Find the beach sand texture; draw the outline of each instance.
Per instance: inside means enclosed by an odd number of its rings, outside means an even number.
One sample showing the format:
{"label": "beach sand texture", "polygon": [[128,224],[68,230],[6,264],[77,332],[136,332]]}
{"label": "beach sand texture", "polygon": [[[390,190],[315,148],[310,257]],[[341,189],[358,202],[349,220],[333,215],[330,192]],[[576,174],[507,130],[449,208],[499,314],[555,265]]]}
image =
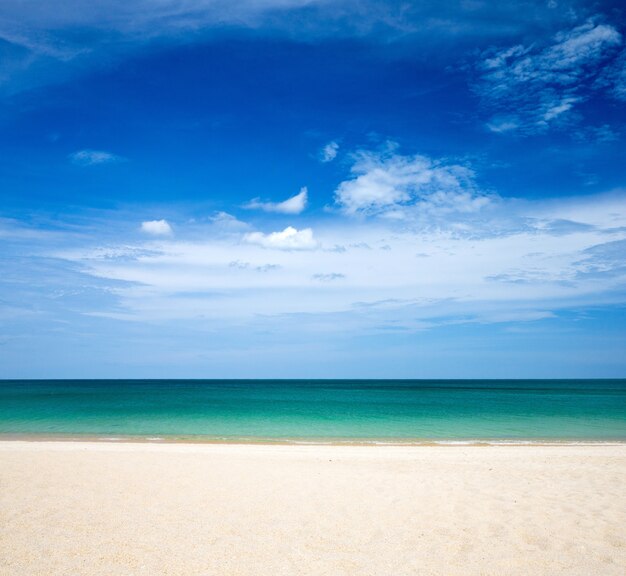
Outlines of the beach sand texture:
{"label": "beach sand texture", "polygon": [[530,575],[622,575],[626,573],[626,445],[574,446],[297,446],[0,441],[0,575],[317,575]]}

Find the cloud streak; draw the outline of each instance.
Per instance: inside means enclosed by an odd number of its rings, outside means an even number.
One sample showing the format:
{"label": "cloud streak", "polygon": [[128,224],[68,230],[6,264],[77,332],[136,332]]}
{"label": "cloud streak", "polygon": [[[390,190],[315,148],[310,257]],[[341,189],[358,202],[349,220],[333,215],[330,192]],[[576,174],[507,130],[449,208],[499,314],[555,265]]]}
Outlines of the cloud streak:
{"label": "cloud streak", "polygon": [[257,198],[250,201],[243,206],[245,209],[260,210],[267,212],[271,212],[283,214],[299,214],[305,210],[308,202],[308,191],[306,187],[302,187],[299,192],[299,193],[281,202],[276,203],[272,202],[264,202]]}
{"label": "cloud streak", "polygon": [[[113,318],[141,321],[163,321],[200,318],[246,322],[261,315],[280,324],[288,314],[316,315],[344,314],[366,330],[385,323],[408,331],[455,322],[499,322],[512,318],[533,320],[576,306],[598,305],[604,302],[624,302],[626,263],[623,248],[626,237],[626,199],[620,194],[541,201],[508,200],[485,222],[470,222],[463,228],[441,223],[437,230],[394,225],[384,219],[366,222],[344,219],[313,230],[290,228],[270,233],[252,232],[238,237],[212,236],[175,239],[167,236],[141,243],[57,251],[50,255],[100,282],[111,282],[117,305],[88,311]],[[509,227],[499,228],[495,224],[507,215]]]}
{"label": "cloud streak", "polygon": [[125,159],[110,152],[98,150],[84,149],[71,153],[68,157],[73,164],[80,166],[90,166],[108,164],[123,162]]}
{"label": "cloud streak", "polygon": [[622,43],[622,36],[614,26],[591,18],[583,24],[555,35],[549,44],[516,45],[505,49],[487,51],[477,66],[478,77],[474,84],[474,89],[493,116],[486,124],[489,130],[496,133],[517,132],[523,134],[541,133],[554,126],[565,125],[572,119],[572,112],[584,101],[589,98],[589,92],[601,89],[609,95],[614,95],[620,92],[618,80],[607,75]]}
{"label": "cloud streak", "polygon": [[488,37],[506,37],[534,26],[537,21],[566,20],[566,11],[551,10],[544,2],[462,3],[456,8],[448,3],[430,2],[399,3],[370,0],[340,0],[333,2],[322,0],[243,0],[235,3],[225,0],[154,0],[85,2],[81,0],[60,0],[54,3],[5,0],[0,9],[0,38],[7,46],[0,82],[9,93],[58,79],[77,61],[94,63],[111,60],[155,40],[173,43],[192,37],[204,39],[215,30],[227,28],[231,31],[247,29],[264,30],[269,34],[301,40],[354,37],[390,42],[396,40],[430,43],[434,40],[468,38],[484,35]]}

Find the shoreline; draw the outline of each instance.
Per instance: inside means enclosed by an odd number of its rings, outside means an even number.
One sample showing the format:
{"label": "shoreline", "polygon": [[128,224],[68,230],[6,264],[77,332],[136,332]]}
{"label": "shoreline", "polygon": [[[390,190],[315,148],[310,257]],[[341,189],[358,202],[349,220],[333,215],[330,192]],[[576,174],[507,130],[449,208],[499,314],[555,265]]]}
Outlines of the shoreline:
{"label": "shoreline", "polygon": [[50,444],[55,443],[165,445],[270,446],[353,447],[465,447],[544,447],[579,446],[583,447],[606,446],[626,446],[626,439],[455,439],[340,439],[264,438],[244,437],[240,438],[202,437],[103,435],[70,435],[6,434],[0,433],[0,444],[17,442]]}

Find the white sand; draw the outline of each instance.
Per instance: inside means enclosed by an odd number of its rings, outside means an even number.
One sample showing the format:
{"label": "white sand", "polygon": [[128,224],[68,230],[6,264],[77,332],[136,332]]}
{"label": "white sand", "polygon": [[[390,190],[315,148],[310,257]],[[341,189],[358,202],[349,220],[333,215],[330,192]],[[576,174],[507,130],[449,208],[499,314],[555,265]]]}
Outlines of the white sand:
{"label": "white sand", "polygon": [[0,575],[269,575],[479,575],[626,575],[626,445],[600,446],[381,447],[200,445],[184,444],[133,444],[0,441]]}

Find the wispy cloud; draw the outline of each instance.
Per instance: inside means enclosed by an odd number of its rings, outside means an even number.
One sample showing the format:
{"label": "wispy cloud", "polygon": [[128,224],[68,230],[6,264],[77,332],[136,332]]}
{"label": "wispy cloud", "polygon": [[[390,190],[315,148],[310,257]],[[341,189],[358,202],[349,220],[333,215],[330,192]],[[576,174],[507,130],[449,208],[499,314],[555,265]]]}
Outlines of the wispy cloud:
{"label": "wispy cloud", "polygon": [[266,202],[262,201],[258,198],[253,199],[244,205],[243,207],[247,209],[258,209],[267,212],[271,212],[285,214],[300,214],[306,208],[308,200],[308,191],[306,187],[302,187],[299,193],[281,202]]}
{"label": "wispy cloud", "polygon": [[235,232],[244,230],[250,227],[247,223],[240,220],[235,216],[223,211],[219,211],[209,217],[209,219],[213,225],[219,229],[228,232]]}
{"label": "wispy cloud", "polygon": [[281,231],[265,234],[261,232],[252,232],[244,235],[244,239],[247,243],[257,244],[265,248],[270,248],[284,250],[310,250],[315,248],[319,245],[314,238],[312,229],[308,228],[300,230],[290,226]]}
{"label": "wispy cloud", "polygon": [[584,256],[580,261],[576,263],[579,278],[592,278],[601,279],[609,277],[620,277],[624,278],[626,275],[626,239],[614,240],[589,247],[582,252]]}
{"label": "wispy cloud", "polygon": [[520,121],[517,116],[505,115],[495,115],[486,125],[491,132],[500,133],[505,133],[517,130],[520,126]]}
{"label": "wispy cloud", "polygon": [[324,146],[321,150],[319,156],[321,162],[326,163],[330,162],[335,159],[338,153],[339,148],[339,144],[335,141],[331,141]]}
{"label": "wispy cloud", "polygon": [[[401,4],[371,0],[244,0],[236,2],[221,0],[141,0],[126,2],[120,0],[37,2],[35,10],[33,3],[20,0],[4,0],[0,9],[0,37],[5,45],[3,66],[0,72],[0,87],[12,92],[56,80],[73,67],[73,60],[92,65],[122,56],[155,39],[163,42],[202,37],[226,25],[232,29],[265,29],[267,33],[300,40],[336,37],[368,37],[388,42],[398,39],[431,44],[434,39],[449,38],[508,37],[533,27],[540,21],[567,20],[567,10],[551,10],[543,1],[512,0],[500,3],[480,2],[463,2],[455,9],[445,2],[410,2]],[[47,70],[42,75],[42,62]]]}
{"label": "wispy cloud", "polygon": [[88,166],[106,164],[116,163],[124,161],[125,159],[110,152],[98,150],[84,149],[71,153],[68,157],[72,163],[81,166]]}
{"label": "wispy cloud", "polygon": [[[250,319],[262,315],[283,323],[287,314],[323,315],[344,313],[346,322],[357,322],[361,330],[383,324],[410,331],[453,322],[498,322],[513,318],[533,320],[572,306],[598,304],[609,298],[623,302],[626,268],[623,246],[626,241],[626,201],[621,194],[543,201],[510,201],[478,230],[473,222],[464,230],[442,222],[438,229],[423,230],[398,226],[383,220],[365,222],[342,218],[318,230],[289,228],[268,234],[256,232],[240,237],[207,236],[193,239],[162,238],[156,251],[154,241],[116,246],[56,251],[53,256],[74,269],[79,265],[86,276],[114,282],[117,305],[91,310],[101,315],[128,320],[157,320],[211,318],[225,321]],[[506,216],[514,223],[505,231],[494,229],[496,221]]]}
{"label": "wispy cloud", "polygon": [[[602,87],[597,81],[602,78],[616,56],[622,41],[621,35],[615,27],[596,18],[572,29],[556,34],[548,44],[516,45],[508,48],[487,52],[477,66],[478,78],[473,87],[493,115],[486,124],[489,130],[497,133],[516,132],[527,134],[545,131],[551,126],[566,123],[571,117],[571,112],[590,95],[588,91]],[[615,93],[617,80],[613,79],[610,87],[606,79],[603,84],[608,93]]]}
{"label": "wispy cloud", "polygon": [[370,33],[385,34],[392,37],[396,35],[421,34],[430,37],[435,34],[457,36],[462,34],[473,35],[481,32],[493,35],[510,33],[554,12],[546,7],[544,2],[511,1],[497,6],[479,2],[465,2],[454,12],[447,6],[435,1],[405,4],[400,11],[395,3],[372,0],[338,0],[330,3],[324,0],[241,0],[235,3],[225,0],[139,0],[130,3],[119,0],[102,0],[96,4],[78,0],[61,0],[54,4],[40,2],[36,11],[21,0],[3,0],[3,17],[0,35],[10,38],[16,43],[35,45],[41,49],[49,49],[48,44],[59,43],[54,34],[80,27],[86,30],[111,31],[126,41],[141,38],[181,34],[227,24],[256,28],[266,25],[304,35],[364,35]]}
{"label": "wispy cloud", "polygon": [[162,220],[145,221],[141,223],[141,230],[146,233],[151,235],[160,236],[167,236],[172,235],[173,231],[169,223],[164,219],[160,219]]}
{"label": "wispy cloud", "polygon": [[621,101],[626,101],[626,48],[603,72],[596,84],[599,87],[607,89],[614,98]]}
{"label": "wispy cloud", "polygon": [[384,216],[388,218],[401,218],[406,216],[409,209],[432,213],[471,212],[478,210],[489,202],[489,197],[480,191],[476,184],[473,170],[467,166],[444,160],[436,160],[423,155],[406,156],[396,153],[396,146],[390,143],[383,152],[359,151],[354,156],[354,162],[351,168],[352,178],[341,183],[336,189],[335,198],[337,203],[346,214],[353,215],[360,214]]}
{"label": "wispy cloud", "polygon": [[313,279],[318,280],[322,282],[330,282],[343,279],[346,277],[345,274],[339,273],[317,273],[312,276]]}

